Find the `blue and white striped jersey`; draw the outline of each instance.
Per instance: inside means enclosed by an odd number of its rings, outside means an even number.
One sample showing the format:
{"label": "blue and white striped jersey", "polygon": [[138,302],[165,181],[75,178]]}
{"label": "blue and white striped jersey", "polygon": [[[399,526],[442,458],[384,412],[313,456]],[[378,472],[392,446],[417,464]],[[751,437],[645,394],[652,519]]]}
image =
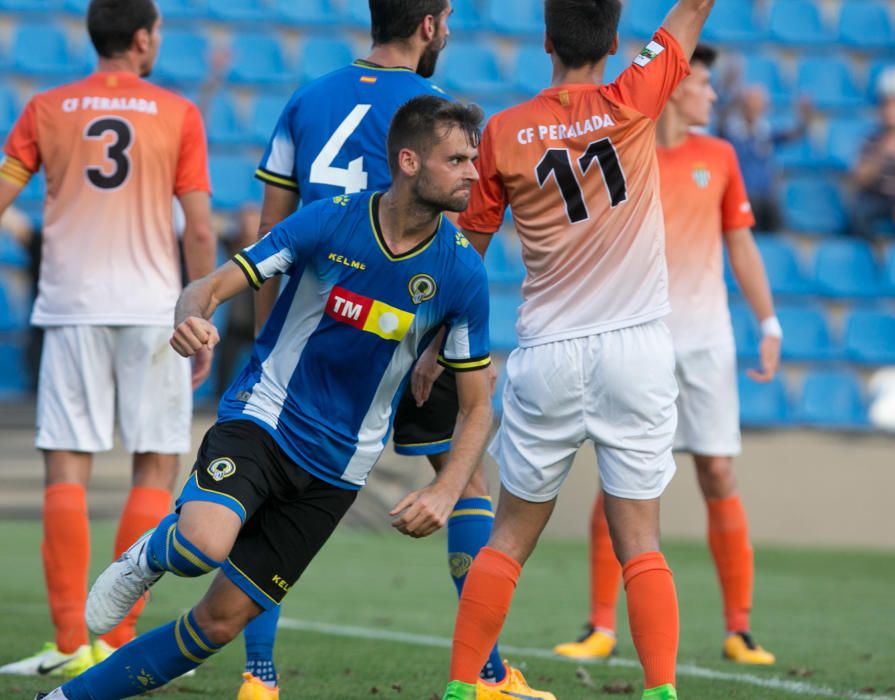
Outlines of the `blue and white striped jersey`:
{"label": "blue and white striped jersey", "polygon": [[322,198],[377,189],[387,189],[391,181],[387,162],[386,139],[391,119],[400,106],[414,97],[425,94],[446,95],[427,80],[407,68],[385,68],[359,60],[303,86],[291,97],[281,115],[256,172],[256,177],[267,183],[298,191],[303,205]]}
{"label": "blue and white striped jersey", "polygon": [[443,324],[448,330],[439,361],[456,370],[478,369],[490,364],[487,278],[480,255],[444,216],[433,235],[411,251],[395,256],[387,248],[378,227],[378,204],[381,193],[368,192],[320,200],[304,207],[275,227],[268,235],[233,258],[255,288],[275,274],[290,275],[256,343],[248,365],[226,392],[219,405],[219,421],[249,419],[264,427],[298,465],[324,480],[344,488],[360,489],[388,440],[394,409],[415,360]]}

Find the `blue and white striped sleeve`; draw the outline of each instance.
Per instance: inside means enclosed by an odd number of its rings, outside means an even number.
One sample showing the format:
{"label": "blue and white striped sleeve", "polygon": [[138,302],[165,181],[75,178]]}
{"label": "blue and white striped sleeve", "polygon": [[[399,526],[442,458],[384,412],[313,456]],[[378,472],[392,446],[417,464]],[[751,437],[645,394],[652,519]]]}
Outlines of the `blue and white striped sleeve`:
{"label": "blue and white striped sleeve", "polygon": [[255,173],[256,178],[268,184],[297,192],[299,187],[296,169],[296,146],[293,135],[293,118],[298,108],[297,99],[294,97],[289,100],[279,118],[275,128]]}
{"label": "blue and white striped sleeve", "polygon": [[478,370],[491,364],[489,328],[489,299],[487,277],[483,264],[478,264],[473,273],[472,278],[465,288],[463,297],[458,299],[459,313],[452,317],[445,319],[448,328],[439,358],[439,363],[456,371],[465,371]]}

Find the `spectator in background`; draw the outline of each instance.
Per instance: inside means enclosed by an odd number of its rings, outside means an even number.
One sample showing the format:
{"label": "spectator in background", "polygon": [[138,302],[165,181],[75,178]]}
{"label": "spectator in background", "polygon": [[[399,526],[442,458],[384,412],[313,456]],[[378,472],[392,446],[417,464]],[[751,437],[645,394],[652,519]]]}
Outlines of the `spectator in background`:
{"label": "spectator in background", "polygon": [[856,189],[851,221],[851,231],[856,235],[870,237],[882,222],[895,223],[895,66],[885,71],[880,77],[877,89],[879,101],[879,128],[865,142],[851,176]]}
{"label": "spectator in background", "polygon": [[723,104],[719,112],[719,135],[731,142],[736,152],[756,222],[756,230],[774,232],[781,228],[782,222],[779,200],[779,171],[775,155],[779,146],[802,138],[807,132],[813,113],[813,107],[808,100],[801,100],[798,107],[798,121],[792,128],[775,129],[768,118],[769,101],[767,92],[763,86],[752,84],[737,88],[740,73],[736,70],[726,80],[727,88],[734,87],[728,94],[734,95],[724,109]]}

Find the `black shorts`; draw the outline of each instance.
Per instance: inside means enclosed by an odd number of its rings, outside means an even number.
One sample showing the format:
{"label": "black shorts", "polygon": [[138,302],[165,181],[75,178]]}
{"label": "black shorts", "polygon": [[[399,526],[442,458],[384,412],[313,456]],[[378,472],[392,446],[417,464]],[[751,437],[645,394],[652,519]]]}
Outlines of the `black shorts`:
{"label": "black shorts", "polygon": [[449,452],[459,407],[455,375],[453,371],[445,370],[434,383],[429,398],[423,406],[418,408],[414,399],[409,382],[397,408],[394,423],[393,445],[396,452],[403,455],[425,455]]}
{"label": "black shorts", "polygon": [[332,533],[356,497],[357,491],[340,488],[321,480],[296,465],[283,451],[268,432],[251,421],[239,420],[216,424],[207,432],[200,447],[195,465],[177,503],[178,508],[185,502],[195,500],[215,502],[230,508],[243,519],[243,526],[222,569],[227,577],[263,608],[267,609],[279,604]]}

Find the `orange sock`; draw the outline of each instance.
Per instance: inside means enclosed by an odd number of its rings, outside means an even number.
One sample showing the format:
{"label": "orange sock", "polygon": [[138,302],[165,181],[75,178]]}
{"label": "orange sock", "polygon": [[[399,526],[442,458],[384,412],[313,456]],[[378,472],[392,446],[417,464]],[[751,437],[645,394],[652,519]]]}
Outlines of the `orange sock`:
{"label": "orange sock", "polygon": [[514,591],[522,566],[511,557],[493,548],[483,547],[475,559],[467,575],[459,604],[453,639],[450,673],[450,680],[458,680],[464,683],[475,684],[482,668],[497,640],[509,609]]}
{"label": "orange sock", "polygon": [[616,631],[616,607],[622,573],[622,568],[614,552],[605,513],[603,492],[600,491],[593,510],[591,522],[590,557],[591,610],[590,619],[591,626],[607,630]]}
{"label": "orange sock", "polygon": [[50,485],[45,489],[43,515],[44,537],[42,545],[42,554],[51,618],[56,630],[56,645],[62,653],[72,653],[80,646],[88,643],[88,634],[84,617],[87,592],[87,581],[90,551],[88,514],[85,488],[79,484],[62,483]]}
{"label": "orange sock", "polygon": [[623,570],[631,635],[645,673],[645,689],[675,683],[675,671],[679,631],[678,605],[672,574],[661,552],[646,552],[631,559],[624,565]]}
{"label": "orange sock", "polygon": [[[118,557],[145,532],[156,525],[170,511],[171,495],[168,490],[143,487],[132,487],[122,513],[114,545],[114,559]],[[117,648],[131,641],[136,635],[136,621],[144,606],[144,601],[140,600],[134,606],[122,622],[114,629],[100,638],[113,647]]]}
{"label": "orange sock", "polygon": [[753,553],[748,534],[747,517],[739,496],[735,495],[722,499],[707,499],[708,515],[708,543],[714,559],[722,593],[727,632],[748,631],[753,589],[754,569]]}

